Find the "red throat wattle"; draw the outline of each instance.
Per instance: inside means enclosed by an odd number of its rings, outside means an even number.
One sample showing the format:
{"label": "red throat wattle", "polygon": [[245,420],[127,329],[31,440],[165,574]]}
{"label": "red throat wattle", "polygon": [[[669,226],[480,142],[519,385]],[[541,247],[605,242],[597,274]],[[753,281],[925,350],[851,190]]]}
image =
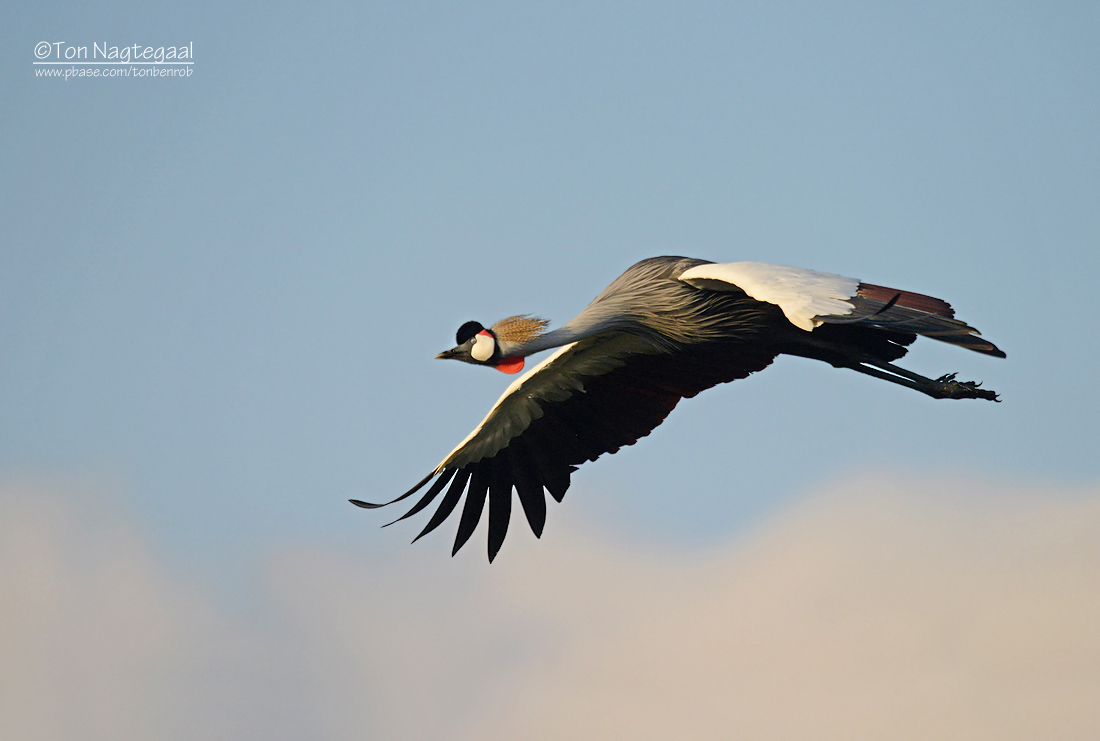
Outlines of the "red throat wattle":
{"label": "red throat wattle", "polygon": [[520,372],[524,366],[524,357],[504,358],[500,363],[495,366],[497,370],[509,374],[514,374]]}

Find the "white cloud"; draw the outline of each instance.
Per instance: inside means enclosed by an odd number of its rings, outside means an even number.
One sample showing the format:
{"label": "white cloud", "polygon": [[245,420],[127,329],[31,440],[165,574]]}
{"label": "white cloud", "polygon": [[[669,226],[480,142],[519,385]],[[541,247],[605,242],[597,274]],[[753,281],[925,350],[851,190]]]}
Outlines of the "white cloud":
{"label": "white cloud", "polygon": [[939,478],[896,484],[884,475],[830,487],[747,538],[701,554],[647,553],[644,545],[572,538],[561,516],[540,543],[517,530],[491,568],[477,547],[452,561],[433,543],[403,546],[385,563],[314,544],[289,544],[268,560],[260,589],[268,601],[246,618],[155,558],[137,527],[70,492],[80,485],[23,481],[1,486],[0,572],[0,737],[7,738],[594,738],[1100,738],[1100,568],[1100,490],[1066,491]]}
{"label": "white cloud", "polygon": [[121,499],[108,488],[82,481],[26,480],[0,482],[0,718],[0,739],[28,739],[178,739],[255,736],[300,738],[287,730],[308,731],[296,706],[290,662],[268,626],[260,642],[236,619],[229,618],[202,586],[170,570],[156,558],[143,534],[115,509]]}

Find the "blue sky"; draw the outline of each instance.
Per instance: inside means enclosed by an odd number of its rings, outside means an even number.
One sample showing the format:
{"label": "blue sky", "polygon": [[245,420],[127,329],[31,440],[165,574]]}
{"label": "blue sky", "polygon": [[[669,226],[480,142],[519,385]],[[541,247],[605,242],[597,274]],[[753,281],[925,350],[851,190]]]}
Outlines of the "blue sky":
{"label": "blue sky", "polygon": [[[795,505],[809,492],[884,471],[898,481],[963,478],[997,486],[1091,491],[1099,473],[1095,277],[1100,274],[1100,10],[1087,3],[199,3],[164,8],[126,3],[36,5],[0,9],[0,478],[99,492],[80,511],[119,508],[172,572],[207,583],[218,593],[262,594],[257,565],[294,544],[323,544],[382,569],[409,557],[480,574],[485,534],[477,534],[455,567],[447,566],[451,529],[408,548],[417,530],[353,508],[347,499],[392,497],[416,482],[473,427],[511,379],[480,369],[431,360],[465,320],[534,312],[560,324],[572,316],[633,261],[662,253],[815,267],[943,298],[1009,354],[1006,361],[921,342],[907,366],[929,376],[956,371],[996,389],[1004,404],[937,402],[906,390],[797,358],[684,403],[651,437],[576,474],[565,504],[552,506],[536,555],[572,544],[570,528],[669,554],[701,552],[734,544]],[[194,45],[193,75],[185,79],[73,79],[35,77],[34,47],[39,42]],[[500,558],[532,537],[515,526]]]}

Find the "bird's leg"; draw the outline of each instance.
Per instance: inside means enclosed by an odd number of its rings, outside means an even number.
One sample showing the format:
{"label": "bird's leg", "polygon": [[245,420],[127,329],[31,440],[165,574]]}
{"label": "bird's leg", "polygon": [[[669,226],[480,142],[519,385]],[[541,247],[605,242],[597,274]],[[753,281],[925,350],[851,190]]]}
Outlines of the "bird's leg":
{"label": "bird's leg", "polygon": [[980,382],[955,380],[956,373],[951,373],[934,380],[922,376],[887,362],[869,358],[863,358],[856,364],[845,366],[859,372],[919,391],[934,398],[961,399],[972,398],[1000,402],[996,392],[980,388]]}

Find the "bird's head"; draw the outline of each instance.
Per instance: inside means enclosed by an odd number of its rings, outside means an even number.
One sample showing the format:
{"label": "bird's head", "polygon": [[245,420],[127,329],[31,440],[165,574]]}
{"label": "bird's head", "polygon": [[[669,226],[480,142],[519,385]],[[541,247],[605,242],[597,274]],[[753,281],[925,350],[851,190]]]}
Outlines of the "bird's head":
{"label": "bird's head", "polygon": [[465,322],[456,333],[457,346],[437,355],[437,359],[455,359],[477,365],[486,365],[506,373],[517,373],[524,368],[524,356],[531,353],[529,347],[526,352],[522,346],[541,335],[548,321],[525,315],[506,317],[488,329],[476,321]]}
{"label": "bird's head", "polygon": [[456,334],[456,347],[437,354],[436,359],[453,359],[477,365],[486,365],[507,373],[518,373],[524,366],[523,356],[504,358],[495,329],[488,329],[476,321],[468,321],[459,328]]}

